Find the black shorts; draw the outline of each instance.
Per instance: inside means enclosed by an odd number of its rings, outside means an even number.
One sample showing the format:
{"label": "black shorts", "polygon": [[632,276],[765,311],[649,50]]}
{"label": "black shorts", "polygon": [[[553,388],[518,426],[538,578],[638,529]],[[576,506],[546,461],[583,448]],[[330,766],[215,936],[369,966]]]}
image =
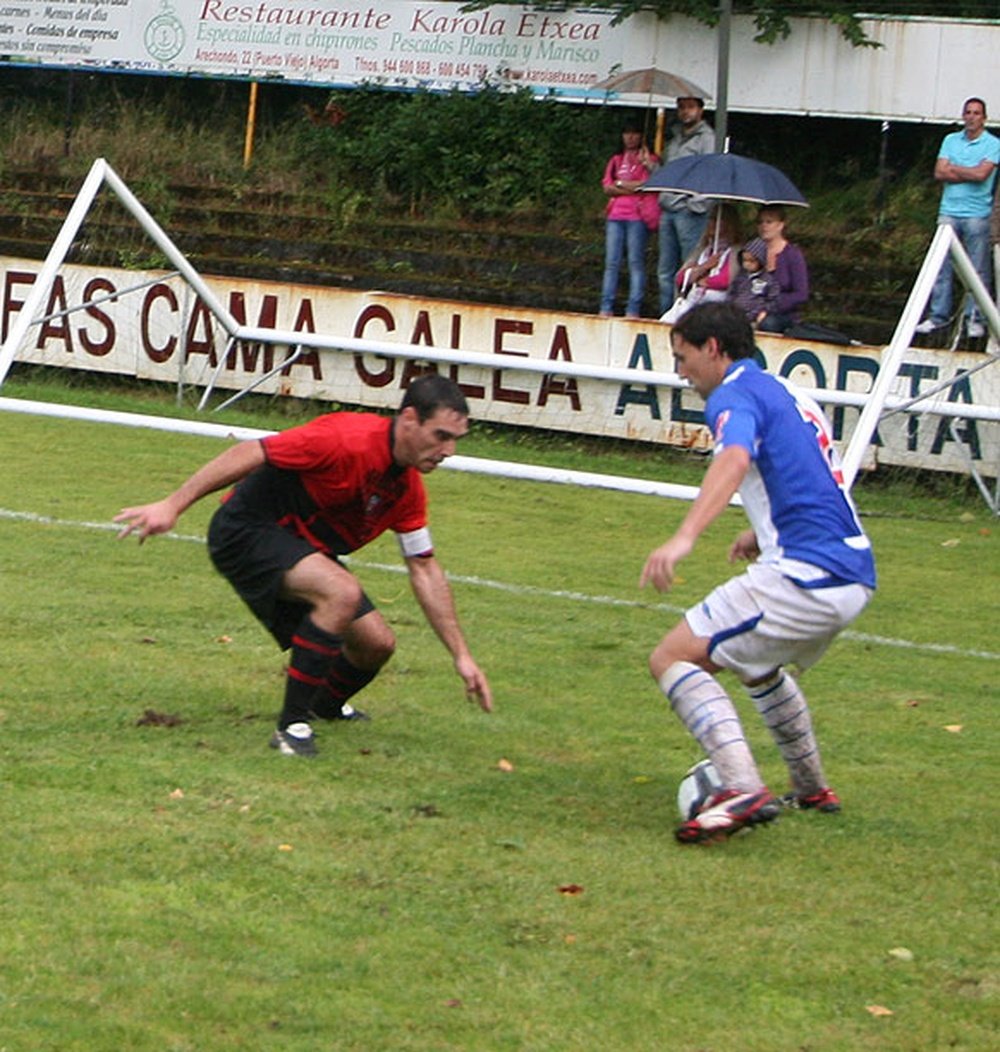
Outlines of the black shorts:
{"label": "black shorts", "polygon": [[[237,513],[226,503],[221,506],[211,520],[207,536],[209,554],[216,568],[230,583],[257,618],[272,634],[282,649],[288,649],[301,622],[311,609],[308,603],[285,598],[281,595],[284,574],[305,557],[319,553],[339,563],[335,557],[324,553],[289,529],[284,528],[271,521]],[[369,597],[363,592],[354,616],[356,620],[376,609]]]}

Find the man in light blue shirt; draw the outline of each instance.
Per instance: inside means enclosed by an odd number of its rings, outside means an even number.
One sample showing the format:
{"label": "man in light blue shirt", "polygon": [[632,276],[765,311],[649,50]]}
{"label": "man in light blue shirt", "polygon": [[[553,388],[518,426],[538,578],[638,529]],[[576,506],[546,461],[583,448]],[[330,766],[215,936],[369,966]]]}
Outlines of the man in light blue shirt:
{"label": "man in light blue shirt", "polygon": [[[944,136],[934,170],[934,177],[943,184],[938,224],[948,224],[953,228],[984,284],[989,288],[990,276],[989,225],[997,167],[1000,162],[1000,140],[985,130],[986,106],[982,99],[970,98],[965,102],[962,117],[965,130]],[[952,268],[949,256],[940,270],[932,292],[928,317],[917,326],[916,333],[928,334],[949,325],[952,308]],[[986,334],[982,319],[970,296],[965,307],[965,335],[972,340]]]}

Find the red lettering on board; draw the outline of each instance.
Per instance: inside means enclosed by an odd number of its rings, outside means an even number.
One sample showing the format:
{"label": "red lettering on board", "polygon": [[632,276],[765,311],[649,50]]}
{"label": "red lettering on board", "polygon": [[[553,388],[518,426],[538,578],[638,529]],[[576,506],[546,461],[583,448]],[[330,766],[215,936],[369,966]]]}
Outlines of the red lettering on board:
{"label": "red lettering on board", "polygon": [[[545,406],[550,395],[559,395],[570,398],[570,405],[576,412],[581,409],[577,378],[573,377],[557,378],[550,374],[544,374],[538,401],[538,405]],[[565,325],[557,325],[550,348],[548,358],[552,360],[562,359],[568,361],[572,361],[568,334]]]}
{"label": "red lettering on board", "polygon": [[[415,345],[423,344],[436,347],[431,328],[430,311],[423,310],[418,312],[411,341]],[[449,363],[448,368],[448,377],[457,384],[465,398],[485,398],[485,385],[460,382],[460,363]],[[461,314],[451,314],[449,350],[460,350],[461,323]],[[420,372],[439,371],[437,367],[432,370],[425,368],[418,370],[405,366],[401,384],[404,389]]]}
{"label": "red lettering on board", "polygon": [[[84,308],[86,314],[100,325],[103,332],[103,338],[93,339],[86,329],[81,327],[78,331],[80,343],[86,353],[99,357],[109,354],[114,348],[116,336],[116,327],[111,317],[96,305],[90,305]],[[83,291],[83,299],[86,304],[100,293],[116,293],[116,287],[108,278],[96,277],[87,282]],[[117,297],[113,297],[113,301],[117,303]]]}
{"label": "red lettering on board", "polygon": [[450,379],[457,385],[466,399],[483,399],[486,395],[486,389],[484,385],[463,382],[459,379],[460,371],[460,365],[456,363],[449,364],[448,374]]}
{"label": "red lettering on board", "polygon": [[[65,352],[73,354],[72,334],[66,312],[68,308],[64,280],[60,274],[54,278],[50,291],[48,303],[44,312],[46,320],[39,325],[39,334],[36,346],[40,349],[44,348],[50,338],[63,341]],[[59,315],[51,318],[50,315]]]}
{"label": "red lettering on board", "polygon": [[400,387],[404,390],[416,379],[423,375],[437,372],[436,366],[425,361],[408,359],[403,361],[403,370],[400,379]]}
{"label": "red lettering on board", "polygon": [[213,314],[200,298],[197,298],[193,307],[184,336],[185,362],[190,361],[193,355],[198,354],[206,356],[211,367],[215,367],[218,363],[215,341],[213,333]]}
{"label": "red lettering on board", "polygon": [[[504,346],[504,337],[509,334],[532,335],[534,323],[509,319],[497,319],[494,326],[494,340],[493,353],[529,357],[528,352],[512,350]],[[503,370],[496,370],[493,377],[492,394],[494,400],[518,404],[528,404],[530,399],[527,391],[503,386]]]}
{"label": "red lettering on board", "polygon": [[154,305],[160,300],[165,300],[171,311],[176,314],[178,307],[176,296],[172,289],[166,284],[158,283],[151,286],[145,294],[140,314],[140,336],[143,352],[154,362],[161,364],[169,360],[176,350],[177,340],[176,335],[170,335],[161,347],[154,346],[151,337],[151,316]]}
{"label": "red lettering on board", "polygon": [[[282,371],[282,375],[289,375],[293,364],[311,366],[314,380],[322,380],[322,374],[320,354],[319,348],[313,347],[305,350],[293,363],[289,363]],[[300,302],[299,309],[292,326],[293,331],[300,332],[304,331],[314,333],[316,329],[311,299],[306,298]]]}
{"label": "red lettering on board", "polygon": [[417,315],[410,342],[415,345],[424,345],[433,346],[435,345],[431,328],[430,315],[427,310],[420,310]]}
{"label": "red lettering on board", "polygon": [[[395,375],[395,364],[393,359],[379,358],[385,363],[382,372],[373,372],[366,367],[363,354],[355,354],[354,358],[356,371],[360,379],[368,386],[377,388],[384,387],[392,383]],[[365,331],[370,321],[379,321],[383,323],[387,332],[395,332],[395,319],[387,308],[377,305],[370,305],[363,310],[356,320],[354,331],[354,338],[365,338]]]}
{"label": "red lettering on board", "polygon": [[[484,399],[486,395],[486,388],[483,384],[462,383],[459,378],[461,367],[457,362],[449,365],[449,378],[458,385],[463,395],[468,399]],[[450,349],[457,350],[461,348],[462,315],[454,312],[451,316],[450,335]]]}
{"label": "red lettering on board", "polygon": [[[241,369],[246,372],[253,372],[257,370],[258,360],[263,352],[262,372],[268,372],[273,368],[274,356],[274,344],[240,340],[232,344],[226,358],[226,370],[233,370],[237,368],[237,352],[239,352]],[[277,327],[277,297],[272,294],[263,296],[258,316],[257,327],[273,329]],[[247,325],[247,316],[245,295],[238,291],[230,291],[229,309],[235,321],[241,325]]]}
{"label": "red lettering on board", "polygon": [[32,286],[36,280],[35,274],[11,270],[6,272],[4,284],[4,300],[2,326],[2,338],[6,340],[9,329],[9,322],[12,315],[17,313],[24,307],[24,300],[14,298],[13,291],[18,285]]}

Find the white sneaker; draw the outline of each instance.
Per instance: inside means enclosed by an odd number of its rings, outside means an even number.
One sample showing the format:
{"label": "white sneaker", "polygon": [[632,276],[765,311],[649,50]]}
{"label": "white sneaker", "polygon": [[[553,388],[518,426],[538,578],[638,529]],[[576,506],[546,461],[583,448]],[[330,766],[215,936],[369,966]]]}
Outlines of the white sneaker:
{"label": "white sneaker", "polygon": [[921,335],[928,335],[944,327],[944,325],[935,321],[931,318],[927,318],[916,326],[914,333]]}
{"label": "white sneaker", "polygon": [[968,338],[973,339],[980,338],[986,335],[984,326],[981,322],[973,320],[968,323],[966,332]]}
{"label": "white sneaker", "polygon": [[285,756],[315,757],[317,753],[313,732],[309,724],[304,722],[297,722],[291,724],[283,730],[277,729],[273,732],[269,745]]}

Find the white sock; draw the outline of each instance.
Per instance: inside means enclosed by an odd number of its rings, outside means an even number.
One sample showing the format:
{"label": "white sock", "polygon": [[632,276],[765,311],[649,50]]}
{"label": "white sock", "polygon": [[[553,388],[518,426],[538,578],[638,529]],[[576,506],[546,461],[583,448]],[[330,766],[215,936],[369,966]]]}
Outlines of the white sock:
{"label": "white sock", "polygon": [[715,766],[724,786],[746,792],[752,792],[764,787],[758,772],[733,703],[715,678],[695,664],[687,662],[674,662],[660,678],[659,685],[674,711],[702,747]]}
{"label": "white sock", "polygon": [[804,695],[793,677],[783,669],[779,670],[769,681],[746,688],[751,700],[763,719],[779,749],[789,771],[794,790],[800,795],[811,795],[826,787],[817,741],[813,732],[811,714]]}

